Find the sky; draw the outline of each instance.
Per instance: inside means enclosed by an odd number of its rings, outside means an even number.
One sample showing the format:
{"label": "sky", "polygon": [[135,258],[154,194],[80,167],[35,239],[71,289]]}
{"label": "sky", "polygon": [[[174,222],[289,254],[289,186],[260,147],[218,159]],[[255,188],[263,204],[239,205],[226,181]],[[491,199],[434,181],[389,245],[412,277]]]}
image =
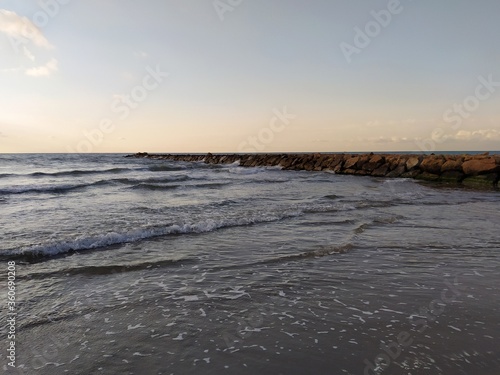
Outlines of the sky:
{"label": "sky", "polygon": [[0,153],[49,152],[230,152],[486,151],[500,149],[500,2],[496,0],[371,0],[52,0],[0,0]]}

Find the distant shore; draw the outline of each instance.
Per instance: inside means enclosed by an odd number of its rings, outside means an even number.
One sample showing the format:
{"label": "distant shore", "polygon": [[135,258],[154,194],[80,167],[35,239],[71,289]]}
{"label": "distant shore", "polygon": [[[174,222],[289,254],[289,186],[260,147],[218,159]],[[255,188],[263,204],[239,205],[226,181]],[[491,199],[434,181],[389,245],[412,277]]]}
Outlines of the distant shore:
{"label": "distant shore", "polygon": [[296,154],[292,153],[278,154],[153,154],[140,152],[126,157],[143,158],[189,162],[204,162],[208,164],[228,164],[239,162],[242,167],[252,167],[279,166],[286,170],[329,171],[339,174],[394,178],[407,178],[481,188],[498,188],[498,183],[500,179],[500,155],[492,155],[485,153],[477,155],[467,154],[458,155],[446,154],[432,155],[416,154],[381,154],[377,153],[355,154],[348,153],[338,154]]}

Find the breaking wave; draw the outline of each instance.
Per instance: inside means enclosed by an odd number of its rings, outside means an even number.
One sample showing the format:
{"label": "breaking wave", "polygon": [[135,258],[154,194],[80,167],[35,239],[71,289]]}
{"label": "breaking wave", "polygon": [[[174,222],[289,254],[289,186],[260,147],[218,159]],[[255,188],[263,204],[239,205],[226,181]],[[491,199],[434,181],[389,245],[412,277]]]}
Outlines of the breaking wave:
{"label": "breaking wave", "polygon": [[20,258],[29,261],[35,260],[41,258],[54,256],[88,250],[103,248],[115,245],[140,241],[168,235],[203,233],[211,232],[219,229],[232,227],[252,225],[262,223],[277,221],[298,216],[302,214],[300,211],[289,211],[280,213],[243,217],[236,219],[206,220],[195,223],[191,223],[177,224],[160,227],[144,228],[122,233],[113,232],[104,234],[80,238],[53,243],[36,245],[22,248],[3,251],[0,258],[9,259],[15,259]]}

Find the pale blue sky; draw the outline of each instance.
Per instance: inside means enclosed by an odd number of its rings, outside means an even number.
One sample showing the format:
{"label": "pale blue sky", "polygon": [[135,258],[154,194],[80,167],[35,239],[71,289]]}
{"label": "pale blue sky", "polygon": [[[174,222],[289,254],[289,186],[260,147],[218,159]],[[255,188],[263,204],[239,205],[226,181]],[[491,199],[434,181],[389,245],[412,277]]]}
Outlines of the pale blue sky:
{"label": "pale blue sky", "polygon": [[[500,22],[500,2],[493,0],[477,2],[463,0],[421,1],[299,0],[175,0],[48,0],[36,1],[5,0],[0,3],[0,152],[124,152],[141,151],[176,152],[301,151],[500,150]],[[371,33],[365,46],[355,42],[358,30]],[[358,52],[348,56],[343,52],[347,44]],[[156,82],[150,71],[161,71]]]}

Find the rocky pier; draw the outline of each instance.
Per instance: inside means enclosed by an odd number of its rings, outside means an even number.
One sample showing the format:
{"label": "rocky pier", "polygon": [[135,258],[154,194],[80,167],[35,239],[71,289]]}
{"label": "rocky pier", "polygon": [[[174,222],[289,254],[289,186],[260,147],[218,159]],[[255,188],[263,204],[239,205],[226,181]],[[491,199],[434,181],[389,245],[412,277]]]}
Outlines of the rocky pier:
{"label": "rocky pier", "polygon": [[461,155],[433,154],[429,155],[419,154],[346,154],[323,154],[319,153],[309,154],[210,154],[149,154],[145,152],[140,152],[126,157],[147,158],[157,160],[166,160],[188,162],[203,162],[209,164],[229,164],[237,162],[243,167],[256,167],[279,166],[285,170],[330,171],[340,174],[394,178],[411,178],[420,180],[476,187],[498,188],[498,184],[500,177],[500,155],[490,155],[486,153],[479,155],[465,154]]}

